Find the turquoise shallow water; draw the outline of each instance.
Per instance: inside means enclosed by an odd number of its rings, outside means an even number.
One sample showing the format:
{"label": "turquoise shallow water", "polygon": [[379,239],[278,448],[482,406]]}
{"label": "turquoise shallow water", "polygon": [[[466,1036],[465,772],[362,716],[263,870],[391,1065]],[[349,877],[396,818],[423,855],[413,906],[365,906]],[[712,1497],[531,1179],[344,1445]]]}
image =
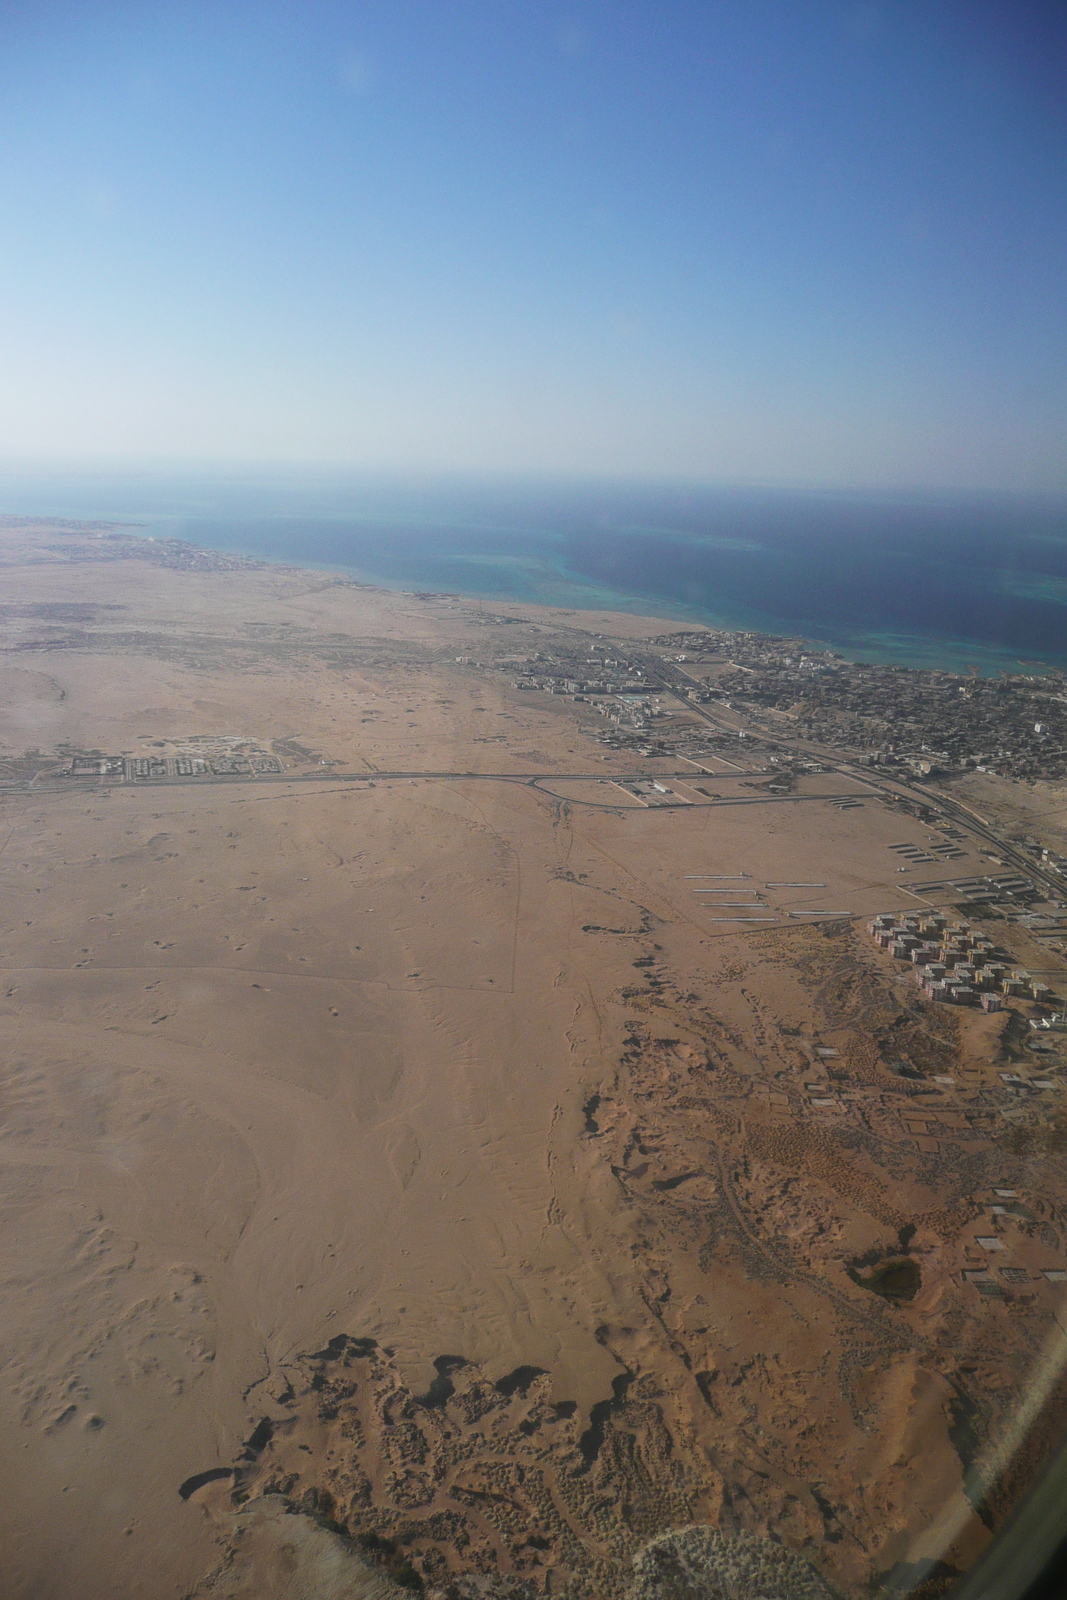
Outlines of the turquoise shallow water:
{"label": "turquoise shallow water", "polygon": [[986,672],[1067,665],[1067,501],[949,495],[900,496],[632,484],[361,477],[337,473],[163,472],[140,470],[105,474],[0,472],[0,508],[6,512],[128,521],[148,531],[291,563],[340,569],[388,587],[451,592],[588,609],[618,609],[722,626],[801,634],[861,659]]}

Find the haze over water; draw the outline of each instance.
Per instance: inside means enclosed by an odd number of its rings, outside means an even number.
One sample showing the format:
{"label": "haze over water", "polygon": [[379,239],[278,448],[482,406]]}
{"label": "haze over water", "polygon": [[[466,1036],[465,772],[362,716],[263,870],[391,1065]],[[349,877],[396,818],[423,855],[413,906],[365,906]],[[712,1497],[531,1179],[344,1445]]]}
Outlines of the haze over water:
{"label": "haze over water", "polygon": [[1019,671],[1022,664],[1067,667],[1067,502],[1049,498],[925,493],[915,495],[504,479],[403,479],[325,473],[163,475],[140,471],[124,475],[4,473],[0,478],[0,508],[9,512],[125,521],[153,533],[287,563],[340,569],[381,586],[582,608],[644,612],[717,626],[803,635],[859,659],[984,672]]}
{"label": "haze over water", "polygon": [[0,323],[7,315],[0,403],[0,510],[124,519],[211,545],[348,572],[390,586],[635,612],[812,637],[854,656],[991,672],[1067,662],[1067,120],[1065,11],[1037,0],[996,0],[979,6],[766,0],[540,6],[311,3],[147,8],[104,0],[94,6],[9,7],[0,20],[1,191],[12,249],[0,261]]}

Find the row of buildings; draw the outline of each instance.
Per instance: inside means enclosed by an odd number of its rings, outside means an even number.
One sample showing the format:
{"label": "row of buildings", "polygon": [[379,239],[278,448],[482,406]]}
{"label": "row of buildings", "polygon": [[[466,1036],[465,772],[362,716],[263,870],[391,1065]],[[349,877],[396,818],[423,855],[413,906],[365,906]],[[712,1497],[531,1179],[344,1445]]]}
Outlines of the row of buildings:
{"label": "row of buildings", "polygon": [[1052,1000],[1051,988],[1025,971],[999,960],[992,940],[964,923],[950,924],[942,913],[931,912],[909,915],[879,914],[867,926],[878,947],[899,960],[909,962],[916,970],[916,977],[929,999],[950,1003],[981,1006],[984,1011],[1000,1011],[1005,997],[1029,999],[1046,1004]]}
{"label": "row of buildings", "polygon": [[60,775],[73,778],[91,778],[138,783],[164,781],[170,779],[215,776],[258,776],[282,773],[283,769],[279,758],[260,750],[234,752],[223,750],[206,756],[184,753],[173,756],[147,756],[133,757],[98,755],[77,755],[73,757],[70,768]]}

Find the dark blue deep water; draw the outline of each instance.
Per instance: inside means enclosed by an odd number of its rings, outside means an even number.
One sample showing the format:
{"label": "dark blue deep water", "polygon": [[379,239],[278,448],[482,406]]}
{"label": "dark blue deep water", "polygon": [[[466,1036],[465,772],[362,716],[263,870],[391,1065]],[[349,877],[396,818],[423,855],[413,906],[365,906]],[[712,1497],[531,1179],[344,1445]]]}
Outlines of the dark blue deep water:
{"label": "dark blue deep water", "polygon": [[207,545],[302,565],[336,568],[392,588],[434,590],[582,608],[613,608],[718,625],[806,635],[856,658],[985,671],[1019,670],[1019,663],[1067,667],[1067,502],[1003,496],[897,495],[508,480],[390,479],[323,473],[40,473],[0,471],[0,510],[14,513],[114,519]]}

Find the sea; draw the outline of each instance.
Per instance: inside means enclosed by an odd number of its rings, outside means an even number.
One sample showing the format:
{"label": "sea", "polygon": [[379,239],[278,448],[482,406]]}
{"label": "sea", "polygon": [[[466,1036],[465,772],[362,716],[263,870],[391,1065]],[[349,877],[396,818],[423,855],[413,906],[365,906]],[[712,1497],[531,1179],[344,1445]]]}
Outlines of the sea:
{"label": "sea", "polygon": [[152,537],[177,537],[211,548],[289,564],[339,571],[390,589],[457,593],[503,604],[520,601],[584,610],[617,610],[712,626],[802,637],[856,660],[986,674],[1067,669],[1067,498],[996,494],[864,492],[567,479],[365,474],[307,469],[38,469],[0,467],[0,513],[111,521]]}

